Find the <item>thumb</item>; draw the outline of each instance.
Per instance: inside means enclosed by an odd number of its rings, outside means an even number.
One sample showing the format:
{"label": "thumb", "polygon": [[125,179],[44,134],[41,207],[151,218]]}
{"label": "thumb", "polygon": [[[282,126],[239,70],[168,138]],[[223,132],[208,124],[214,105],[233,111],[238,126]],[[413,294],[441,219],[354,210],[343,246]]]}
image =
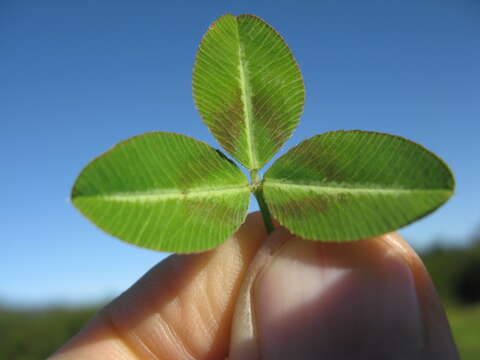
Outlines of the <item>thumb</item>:
{"label": "thumb", "polygon": [[250,288],[252,321],[254,330],[250,337],[234,329],[233,336],[241,335],[232,339],[230,360],[247,359],[330,359],[334,360],[347,359],[459,359],[444,311],[427,273],[420,259],[404,240],[394,233],[353,243],[316,243],[292,237],[283,229],[278,229],[268,240],[284,244],[274,253],[269,263],[258,273]]}

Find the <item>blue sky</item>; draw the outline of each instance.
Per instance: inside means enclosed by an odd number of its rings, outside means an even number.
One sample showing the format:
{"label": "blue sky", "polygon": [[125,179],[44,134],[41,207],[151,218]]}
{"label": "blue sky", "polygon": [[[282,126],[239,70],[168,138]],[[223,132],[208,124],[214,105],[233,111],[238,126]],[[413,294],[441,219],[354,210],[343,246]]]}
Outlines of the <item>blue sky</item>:
{"label": "blue sky", "polygon": [[211,22],[224,13],[253,13],[262,17],[280,31],[289,44],[301,67],[307,91],[305,111],[299,127],[284,148],[289,147],[314,134],[337,129],[367,129],[397,134],[421,143],[448,162],[456,174],[457,190],[455,197],[436,213],[400,231],[417,247],[427,246],[434,239],[464,240],[480,225],[480,144],[480,4],[477,0],[371,1],[212,1],[208,2],[118,1],[39,1],[1,0],[0,6],[0,146],[2,203],[0,207],[2,259],[0,263],[0,301],[16,304],[80,303],[106,298],[122,291],[166,255],[127,245],[102,233],[84,219],[68,202],[70,189],[78,173],[91,159],[125,138],[152,130],[173,131],[190,135],[214,145],[214,141],[195,110],[191,94],[191,73],[197,45]]}

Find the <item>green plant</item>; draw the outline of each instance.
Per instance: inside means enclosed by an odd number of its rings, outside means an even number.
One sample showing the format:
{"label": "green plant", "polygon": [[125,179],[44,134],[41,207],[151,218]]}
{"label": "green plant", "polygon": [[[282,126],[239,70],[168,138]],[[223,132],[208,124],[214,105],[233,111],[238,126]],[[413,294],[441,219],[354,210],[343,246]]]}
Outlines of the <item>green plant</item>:
{"label": "green plant", "polygon": [[90,163],[80,174],[72,191],[73,204],[88,218],[108,233],[133,244],[162,251],[193,252],[214,248],[232,235],[245,219],[251,192],[256,196],[268,231],[273,231],[272,216],[293,233],[307,239],[325,241],[351,241],[392,231],[430,213],[444,203],[453,193],[454,179],[447,165],[432,153],[419,145],[397,136],[363,131],[336,131],[314,136],[291,149],[277,160],[261,178],[258,172],[279,150],[297,126],[304,105],[304,88],[302,76],[294,58],[280,35],[261,19],[251,15],[225,15],[212,24],[202,41],[197,54],[193,75],[193,92],[196,105],[206,125],[228,154],[250,171],[250,182],[232,160],[208,145],[183,135],[161,132],[145,134],[126,140]]}

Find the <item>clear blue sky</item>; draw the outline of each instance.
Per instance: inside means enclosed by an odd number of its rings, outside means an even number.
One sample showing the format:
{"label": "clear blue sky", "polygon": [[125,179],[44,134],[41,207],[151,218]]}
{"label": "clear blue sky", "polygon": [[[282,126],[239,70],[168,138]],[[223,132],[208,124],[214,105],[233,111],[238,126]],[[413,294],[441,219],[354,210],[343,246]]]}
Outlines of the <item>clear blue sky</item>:
{"label": "clear blue sky", "polygon": [[456,174],[458,190],[455,197],[439,211],[401,231],[416,247],[424,247],[437,238],[464,240],[480,223],[480,2],[476,0],[310,1],[190,1],[44,1],[0,0],[0,184],[3,191],[0,209],[0,236],[2,255],[0,262],[0,300],[16,304],[77,303],[104,298],[122,291],[165,255],[130,246],[101,233],[78,213],[68,201],[70,189],[78,172],[94,157],[127,137],[153,130],[180,132],[214,144],[213,138],[201,122],[193,104],[191,93],[191,73],[197,45],[211,22],[224,13],[253,13],[264,18],[283,34],[301,66],[307,90],[305,111],[299,127],[287,144],[287,148],[314,134],[337,129],[366,129],[398,134],[423,144],[448,162]]}

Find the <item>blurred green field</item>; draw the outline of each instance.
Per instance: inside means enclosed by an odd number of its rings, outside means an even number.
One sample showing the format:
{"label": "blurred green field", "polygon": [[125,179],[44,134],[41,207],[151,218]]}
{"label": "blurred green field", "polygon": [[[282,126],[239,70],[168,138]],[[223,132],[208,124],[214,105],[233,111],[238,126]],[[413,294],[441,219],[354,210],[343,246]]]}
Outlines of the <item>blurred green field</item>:
{"label": "blurred green field", "polygon": [[480,237],[477,233],[472,239],[469,246],[461,247],[448,247],[434,246],[421,255],[438,292],[442,297],[455,340],[459,350],[462,360],[480,360]]}
{"label": "blurred green field", "polygon": [[465,360],[475,360],[480,358],[480,305],[464,307],[448,307],[447,312],[454,336],[462,359]]}
{"label": "blurred green field", "polygon": [[[424,253],[422,257],[446,306],[447,312],[456,342],[463,360],[480,360],[480,241],[474,241],[469,247],[457,248],[434,247]],[[92,306],[78,309],[58,308],[30,310],[15,310],[11,308],[0,308],[0,360],[39,360],[44,359],[70,338],[95,314],[100,306]]]}
{"label": "blurred green field", "polygon": [[0,359],[11,360],[39,360],[44,359],[68,339],[76,333],[97,311],[97,307],[87,307],[89,308],[69,309],[56,308],[39,310],[16,310],[0,308]]}

